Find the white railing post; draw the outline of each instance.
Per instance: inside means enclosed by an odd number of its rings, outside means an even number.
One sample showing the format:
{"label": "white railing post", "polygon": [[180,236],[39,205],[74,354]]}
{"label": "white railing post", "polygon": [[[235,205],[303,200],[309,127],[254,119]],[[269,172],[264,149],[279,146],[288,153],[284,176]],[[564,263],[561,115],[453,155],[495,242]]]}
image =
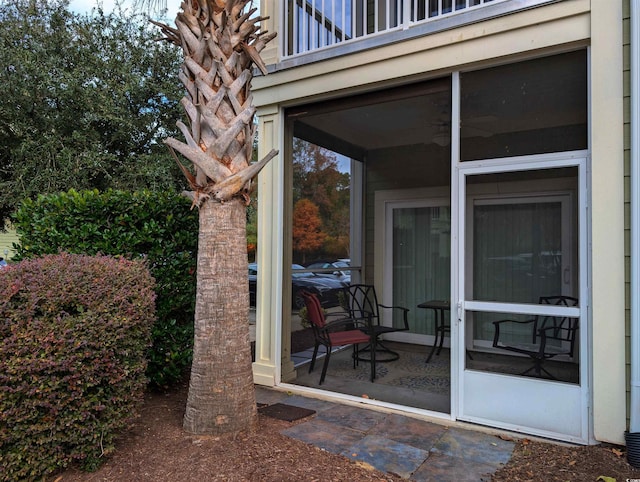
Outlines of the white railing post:
{"label": "white railing post", "polygon": [[[298,22],[298,9],[297,0],[292,0],[292,9],[289,14],[292,15],[292,23],[291,21],[293,31],[291,36],[292,38],[291,44],[292,46],[291,56],[296,54],[299,53],[299,48],[298,43],[299,39],[298,34],[299,29]],[[288,27],[289,21],[288,23],[288,19],[286,24]]]}
{"label": "white railing post", "polygon": [[[403,0],[402,5],[401,20],[402,18],[403,29],[407,29],[414,19],[411,16],[411,10],[412,0]],[[415,0],[413,0],[413,4],[417,6]],[[414,9],[414,12],[417,12],[417,9]]]}
{"label": "white railing post", "polygon": [[310,37],[309,35],[310,42],[309,49],[311,50],[320,46],[316,44],[317,40],[316,34],[318,29],[316,18],[317,15],[316,10],[316,5],[315,0],[311,0],[310,11],[309,17],[310,23],[309,30],[310,28]]}

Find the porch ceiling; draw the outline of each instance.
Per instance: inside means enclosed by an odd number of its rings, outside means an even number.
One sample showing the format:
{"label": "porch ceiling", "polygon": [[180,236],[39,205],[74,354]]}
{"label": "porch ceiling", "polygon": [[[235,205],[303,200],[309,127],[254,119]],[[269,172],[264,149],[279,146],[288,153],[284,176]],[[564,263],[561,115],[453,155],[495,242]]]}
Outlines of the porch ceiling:
{"label": "porch ceiling", "polygon": [[[292,108],[287,111],[288,118],[295,119],[294,130],[296,136],[356,159],[361,159],[368,151],[432,143],[448,145],[450,137],[451,109],[451,82],[449,77],[391,89]],[[469,74],[463,96],[461,138],[488,138],[506,133],[534,133],[538,130],[560,126],[583,125],[586,118],[586,76],[567,57],[585,55],[575,52],[548,58],[541,63],[536,61],[487,69]],[[519,91],[518,97],[514,97],[514,87]],[[553,75],[548,75],[548,67],[552,67]],[[509,80],[506,84],[500,80],[508,76]]]}
{"label": "porch ceiling", "polygon": [[353,98],[336,100],[310,106],[305,106],[288,112],[289,117],[296,117],[295,134],[308,141],[331,149],[357,159],[363,156],[368,151],[427,143],[440,133],[449,137],[450,127],[451,96],[449,78],[425,84],[358,96]]}
{"label": "porch ceiling", "polygon": [[305,118],[302,122],[316,130],[342,140],[365,151],[419,144],[431,139],[441,130],[448,135],[450,130],[450,115],[446,99],[440,102],[430,96],[424,96],[408,99],[397,100],[377,104],[356,107],[330,113],[319,114]]}

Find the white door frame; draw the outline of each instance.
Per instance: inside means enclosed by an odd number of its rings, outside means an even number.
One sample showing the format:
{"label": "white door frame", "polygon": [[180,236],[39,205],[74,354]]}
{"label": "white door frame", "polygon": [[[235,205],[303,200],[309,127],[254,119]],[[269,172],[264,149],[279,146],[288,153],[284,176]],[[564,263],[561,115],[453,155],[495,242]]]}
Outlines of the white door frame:
{"label": "white door frame", "polygon": [[391,281],[392,275],[386,260],[388,239],[387,232],[387,206],[391,204],[417,202],[435,202],[439,205],[449,204],[449,187],[437,187],[434,188],[400,189],[386,190],[379,190],[375,192],[374,207],[375,224],[374,237],[374,283],[381,303],[385,304],[390,302],[392,295],[391,291],[387,289],[387,283]]}
{"label": "white door frame", "polygon": [[[578,443],[588,443],[590,422],[588,406],[590,375],[589,370],[590,326],[588,314],[587,215],[587,152],[575,152],[480,161],[459,162],[455,164],[455,177],[452,183],[452,304],[452,338],[458,341],[452,345],[452,380],[457,377],[456,390],[452,389],[452,411],[457,419],[535,435]],[[465,292],[465,238],[467,201],[466,186],[467,177],[480,174],[546,169],[560,167],[576,167],[578,171],[578,259],[580,308],[541,307],[536,305],[471,301]],[[465,368],[465,326],[466,310],[495,312],[579,316],[582,328],[579,332],[580,384],[576,385],[469,370]]]}

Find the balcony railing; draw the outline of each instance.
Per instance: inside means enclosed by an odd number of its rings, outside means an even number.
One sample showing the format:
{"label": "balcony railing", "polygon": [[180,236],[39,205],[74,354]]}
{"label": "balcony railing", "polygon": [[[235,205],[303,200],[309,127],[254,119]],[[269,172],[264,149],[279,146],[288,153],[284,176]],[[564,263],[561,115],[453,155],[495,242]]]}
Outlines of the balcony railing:
{"label": "balcony railing", "polygon": [[394,30],[406,29],[412,26],[470,11],[511,0],[286,0],[284,3],[286,24],[284,30],[284,56],[289,57],[301,54]]}

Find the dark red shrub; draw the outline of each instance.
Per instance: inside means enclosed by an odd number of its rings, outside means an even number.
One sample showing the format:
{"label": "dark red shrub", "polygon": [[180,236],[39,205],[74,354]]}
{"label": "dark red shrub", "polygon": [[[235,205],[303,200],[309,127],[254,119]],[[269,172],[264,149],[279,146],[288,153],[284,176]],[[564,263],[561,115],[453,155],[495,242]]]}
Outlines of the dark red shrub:
{"label": "dark red shrub", "polygon": [[0,272],[0,481],[36,479],[76,461],[89,470],[98,466],[102,457],[112,451],[114,438],[135,419],[147,382],[145,377],[146,357],[154,315],[154,281],[144,263],[106,257],[60,254],[13,264]]}

